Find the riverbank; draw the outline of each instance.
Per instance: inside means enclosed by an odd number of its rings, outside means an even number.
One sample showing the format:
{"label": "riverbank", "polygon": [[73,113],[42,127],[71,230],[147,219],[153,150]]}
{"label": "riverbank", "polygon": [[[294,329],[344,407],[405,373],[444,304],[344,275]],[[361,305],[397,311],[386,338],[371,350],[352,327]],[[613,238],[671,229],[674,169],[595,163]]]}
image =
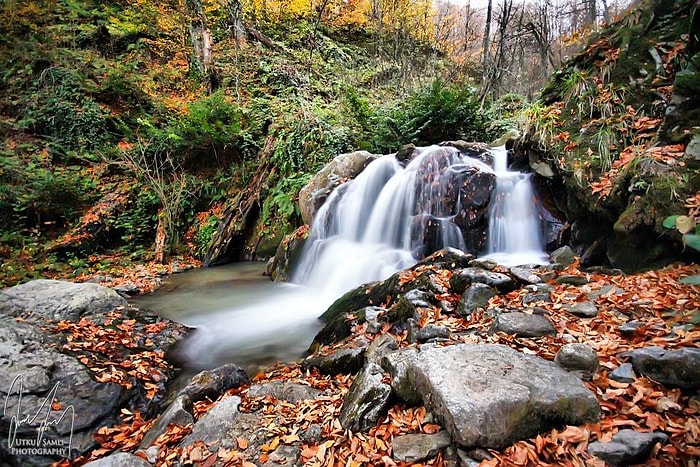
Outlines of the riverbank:
{"label": "riverbank", "polygon": [[[182,410],[189,416],[161,432],[150,447],[140,443],[156,423],[155,417],[132,410],[121,411],[114,423],[98,430],[98,448],[80,459],[58,465],[77,465],[121,451],[133,453],[146,465],[201,463],[208,465],[534,465],[543,463],[604,466],[599,456],[616,436],[654,434],[653,442],[643,449],[644,465],[692,465],[700,459],[700,402],[696,394],[700,379],[693,373],[677,372],[680,380],[667,379],[659,369],[673,365],[668,360],[655,367],[647,362],[660,360],[658,356],[636,357],[629,352],[648,352],[648,348],[661,348],[670,355],[698,351],[700,295],[696,287],[679,283],[681,278],[700,273],[698,265],[679,265],[635,275],[622,275],[617,271],[582,271],[575,262],[563,269],[534,269],[535,276],[496,266],[474,276],[472,269],[492,265],[470,266],[450,260],[418,266],[397,274],[401,291],[391,300],[383,298],[377,320],[362,320],[360,310],[344,309],[342,321],[348,323],[348,335],[318,345],[315,354],[302,363],[274,367],[251,377],[250,383],[234,378],[203,378],[214,382],[235,380],[235,384],[221,384]],[[572,372],[600,407],[600,418],[582,423],[557,423],[503,447],[467,448],[438,407],[421,397],[408,403],[395,369],[383,363],[386,356],[401,352],[427,351],[510,348],[519,355],[537,357],[549,370],[559,375],[563,350],[572,344],[592,349],[597,364]],[[379,360],[378,387],[390,387],[383,411],[371,415],[362,411],[359,420],[371,420],[366,426],[356,425],[348,417],[349,403],[357,399],[359,380],[365,380],[379,346],[386,352]],[[508,276],[510,286],[494,285],[496,293],[469,313],[457,311],[470,287],[461,279],[470,273],[472,278]],[[546,332],[536,335],[512,325],[513,318],[549,322]],[[517,370],[518,364],[488,366],[490,374],[505,375]],[[407,300],[414,304],[410,315],[391,322],[390,318]],[[429,446],[418,458],[406,445]],[[353,364],[342,355],[359,356]],[[332,366],[323,362],[347,362]],[[440,364],[449,370],[447,359]]]}

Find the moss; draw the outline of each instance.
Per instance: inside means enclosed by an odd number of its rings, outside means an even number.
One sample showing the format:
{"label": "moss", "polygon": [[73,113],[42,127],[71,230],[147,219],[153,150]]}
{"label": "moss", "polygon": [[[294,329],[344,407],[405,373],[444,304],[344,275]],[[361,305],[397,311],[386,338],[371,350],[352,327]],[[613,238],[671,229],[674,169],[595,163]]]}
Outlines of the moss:
{"label": "moss", "polygon": [[386,313],[385,319],[389,322],[394,324],[399,323],[405,323],[410,318],[415,318],[416,311],[416,307],[402,295],[399,298],[392,308]]}

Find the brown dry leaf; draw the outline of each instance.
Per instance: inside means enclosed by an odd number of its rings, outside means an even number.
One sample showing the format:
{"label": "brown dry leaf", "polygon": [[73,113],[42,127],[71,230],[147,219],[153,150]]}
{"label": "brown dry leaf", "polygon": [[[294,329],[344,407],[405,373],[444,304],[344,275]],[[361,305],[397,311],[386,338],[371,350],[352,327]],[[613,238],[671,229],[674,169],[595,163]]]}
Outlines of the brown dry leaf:
{"label": "brown dry leaf", "polygon": [[248,445],[248,441],[246,438],[242,437],[237,437],[236,440],[237,444],[239,449],[243,450],[247,449]]}

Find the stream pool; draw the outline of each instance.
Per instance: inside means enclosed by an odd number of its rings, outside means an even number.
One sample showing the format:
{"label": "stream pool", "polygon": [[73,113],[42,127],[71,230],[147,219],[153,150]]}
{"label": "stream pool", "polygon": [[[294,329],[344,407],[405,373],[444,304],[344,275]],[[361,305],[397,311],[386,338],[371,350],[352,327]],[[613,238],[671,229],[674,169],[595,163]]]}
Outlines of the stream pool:
{"label": "stream pool", "polygon": [[218,267],[196,269],[171,276],[153,293],[132,298],[130,302],[139,308],[151,310],[161,316],[194,328],[194,333],[179,346],[177,357],[188,372],[213,368],[226,363],[235,363],[244,368],[251,374],[278,361],[287,362],[298,360],[306,350],[321,327],[317,317],[337,298],[301,285],[275,283],[263,275],[265,263],[236,263]]}

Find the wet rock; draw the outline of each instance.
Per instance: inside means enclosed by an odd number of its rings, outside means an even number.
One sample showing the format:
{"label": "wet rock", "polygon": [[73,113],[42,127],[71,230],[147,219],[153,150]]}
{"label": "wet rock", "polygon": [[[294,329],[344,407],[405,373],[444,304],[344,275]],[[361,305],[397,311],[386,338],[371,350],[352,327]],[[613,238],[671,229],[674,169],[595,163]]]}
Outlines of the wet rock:
{"label": "wet rock", "polygon": [[644,323],[639,321],[630,321],[625,323],[618,327],[618,330],[622,336],[632,336],[636,334],[637,330],[644,326]]}
{"label": "wet rock", "polygon": [[473,283],[466,289],[461,298],[456,311],[459,315],[464,316],[470,315],[478,309],[486,306],[491,298],[497,295],[496,290],[486,284],[480,283]]}
{"label": "wet rock", "polygon": [[563,246],[551,253],[550,258],[551,262],[556,266],[563,268],[565,268],[570,265],[575,261],[575,255],[572,249],[568,246]]}
{"label": "wet rock", "polygon": [[435,413],[454,441],[465,447],[482,447],[498,449],[556,426],[567,424],[576,425],[597,419],[600,410],[596,397],[574,376],[553,363],[536,356],[523,354],[503,345],[478,345],[459,344],[445,347],[422,345],[419,352],[412,348],[391,355],[404,353],[405,377],[416,393],[420,395],[427,409]]}
{"label": "wet rock", "polygon": [[511,278],[505,274],[488,271],[480,268],[470,267],[455,271],[450,280],[450,289],[455,293],[464,293],[469,286],[474,283],[481,283],[497,289],[503,292],[513,290],[516,286],[516,282]]}
{"label": "wet rock", "polygon": [[450,330],[446,327],[433,324],[428,324],[422,328],[417,331],[415,335],[415,340],[418,342],[424,342],[428,341],[432,339],[445,339],[449,338],[450,334]]}
{"label": "wet rock", "polygon": [[365,361],[365,348],[343,348],[325,356],[312,356],[305,359],[302,363],[302,370],[305,371],[311,368],[317,368],[323,374],[333,375],[341,373],[347,374],[350,373],[355,373],[361,369]]}
{"label": "wet rock", "polygon": [[307,185],[302,188],[299,194],[299,202],[302,218],[305,224],[310,224],[317,209],[321,206],[333,189],[339,185],[343,179],[354,178],[366,168],[377,156],[373,155],[366,151],[356,151],[351,153],[337,156],[322,169],[314,175]]}
{"label": "wet rock", "polygon": [[597,308],[593,302],[580,302],[572,305],[570,304],[565,305],[564,309],[570,313],[576,316],[584,318],[592,318],[597,316],[598,312]]}
{"label": "wet rock", "polygon": [[391,386],[382,382],[383,370],[379,365],[369,362],[357,376],[347,394],[339,417],[340,422],[343,428],[355,431],[365,431],[374,426],[378,420],[385,412],[389,404],[391,393]]}
{"label": "wet rock", "polygon": [[467,266],[475,268],[478,268],[490,271],[494,269],[498,266],[497,262],[491,259],[483,258],[476,258],[469,262]]}
{"label": "wet rock", "polygon": [[384,334],[376,337],[372,342],[367,349],[366,356],[367,361],[370,362],[379,364],[384,356],[398,349],[398,342],[395,337],[390,334]]}
{"label": "wet rock", "polygon": [[131,282],[127,282],[112,288],[121,295],[127,297],[139,294],[141,290],[138,286]]}
{"label": "wet rock", "polygon": [[658,347],[645,347],[621,354],[622,357],[630,357],[635,371],[666,386],[693,389],[700,388],[700,348],[686,347],[675,350],[671,350]]}
{"label": "wet rock", "polygon": [[118,452],[107,457],[93,461],[84,464],[85,467],[152,467],[152,464],[141,458],[133,454],[122,452]]}
{"label": "wet rock", "polygon": [[565,284],[577,286],[586,285],[589,281],[585,276],[575,275],[562,275],[556,278],[556,282],[559,284]]}
{"label": "wet rock", "polygon": [[234,364],[226,364],[215,369],[202,371],[193,377],[188,385],[178,392],[178,396],[187,396],[192,402],[196,402],[208,397],[214,399],[228,389],[238,387],[248,382],[249,378],[244,369],[241,368]]}
{"label": "wet rock", "polygon": [[509,313],[501,313],[495,319],[489,331],[490,334],[501,332],[512,335],[522,337],[540,337],[546,335],[556,335],[556,330],[550,321],[543,316],[518,312],[511,312]]}
{"label": "wet rock", "polygon": [[591,443],[588,447],[588,452],[612,465],[623,465],[642,462],[648,458],[652,449],[656,443],[666,443],[668,436],[660,432],[642,433],[629,429],[619,430],[609,443],[595,442]]}
{"label": "wet rock", "polygon": [[[55,399],[61,408],[57,410],[51,409],[48,413],[49,419],[58,422],[49,426],[44,435],[46,439],[64,440],[67,444],[72,432],[71,451],[65,456],[73,458],[83,454],[96,446],[94,435],[99,428],[114,423],[120,406],[128,396],[124,388],[117,384],[97,382],[88,369],[72,356],[61,354],[47,344],[45,336],[28,322],[18,322],[13,318],[0,316],[0,398],[3,402],[4,411],[0,418],[0,459],[11,459],[19,465],[47,465],[51,463],[49,458],[37,455],[13,455],[8,442],[12,416],[23,418],[42,412],[47,400]],[[37,438],[40,421],[31,419],[17,427],[16,434],[17,439]]]}
{"label": "wet rock", "polygon": [[251,385],[248,391],[248,395],[252,397],[257,397],[269,395],[279,400],[284,400],[289,402],[296,403],[301,401],[315,399],[322,392],[304,384],[296,383],[292,381],[273,381],[261,384]]}
{"label": "wet rock", "polygon": [[146,449],[153,444],[159,436],[166,432],[169,425],[173,424],[181,426],[185,426],[195,422],[192,413],[192,402],[188,396],[183,395],[176,398],[165,411],[161,414],[148,432],[147,432],[139,446],[142,449]]}
{"label": "wet rock", "polygon": [[540,277],[535,273],[534,269],[518,267],[510,267],[510,272],[516,279],[525,284],[536,284],[541,283]]}
{"label": "wet rock", "polygon": [[444,430],[434,434],[408,434],[395,437],[392,442],[392,446],[393,458],[398,461],[415,463],[424,461],[434,457],[443,449],[451,444],[451,440],[449,434]]}
{"label": "wet rock", "polygon": [[215,405],[197,421],[194,425],[191,433],[184,438],[180,445],[181,447],[186,448],[198,440],[207,444],[215,442],[220,442],[226,435],[228,431],[234,429],[238,424],[238,419],[241,415],[238,409],[241,399],[237,396],[231,396],[223,399]]}
{"label": "wet rock", "polygon": [[635,381],[636,377],[633,367],[632,363],[623,363],[609,374],[609,378],[616,381],[624,383],[631,383]]}
{"label": "wet rock", "polygon": [[449,247],[445,247],[433,253],[418,263],[418,266],[423,265],[444,265],[451,268],[468,266],[471,261],[476,257],[470,253],[466,253],[460,249]]}
{"label": "wet rock", "polygon": [[414,159],[418,152],[416,146],[413,144],[406,144],[401,147],[395,154],[395,158],[400,162],[404,164],[404,165]]}
{"label": "wet rock", "polygon": [[522,301],[523,306],[527,306],[534,303],[543,302],[552,303],[551,297],[549,292],[539,292],[537,293],[533,293],[523,296]]}
{"label": "wet rock", "polygon": [[408,349],[391,353],[385,356],[381,362],[381,367],[392,376],[391,385],[392,391],[401,399],[412,405],[420,404],[421,399],[421,395],[417,393],[415,388],[408,379],[407,372],[410,360],[416,356],[416,349]]}
{"label": "wet rock", "polygon": [[571,343],[563,346],[557,353],[554,361],[567,370],[586,380],[590,380],[597,371],[599,367],[599,362],[598,357],[594,349],[587,344],[583,343]]}
{"label": "wet rock", "polygon": [[280,243],[273,258],[271,258],[266,267],[266,273],[272,280],[277,282],[289,280],[292,269],[299,259],[305,243],[308,237],[309,227],[304,225],[285,237]]}
{"label": "wet rock", "polygon": [[127,306],[127,301],[114,290],[92,283],[75,283],[64,281],[40,279],[0,290],[0,315],[5,315],[38,321],[47,320],[60,320],[77,321],[86,314],[93,314],[104,313],[114,310],[117,306]]}
{"label": "wet rock", "polygon": [[434,295],[426,291],[419,289],[414,289],[405,293],[404,296],[408,301],[416,307],[430,308],[432,306],[431,301],[434,299]]}

